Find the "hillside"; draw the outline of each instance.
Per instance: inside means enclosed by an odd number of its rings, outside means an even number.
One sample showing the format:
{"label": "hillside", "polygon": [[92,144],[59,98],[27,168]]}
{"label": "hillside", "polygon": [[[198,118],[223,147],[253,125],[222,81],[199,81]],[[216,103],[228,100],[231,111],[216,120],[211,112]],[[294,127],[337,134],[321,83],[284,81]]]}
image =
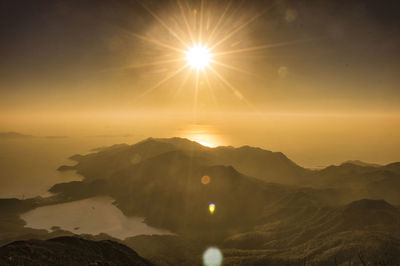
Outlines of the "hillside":
{"label": "hillside", "polygon": [[94,241],[86,240],[76,237],[60,237],[47,240],[37,240],[17,241],[0,247],[0,265],[80,265],[135,265],[139,266],[154,265],[141,257],[134,251],[122,244],[108,240],[104,241]]}
{"label": "hillside", "polygon": [[[23,200],[7,199],[0,200],[0,208],[3,214],[0,224],[4,244],[14,239],[45,239],[57,236],[74,234],[57,229],[51,232],[24,227],[20,214],[37,207],[105,195],[113,198],[115,205],[127,216],[141,216],[148,225],[169,230],[174,235],[162,236],[144,236],[128,237],[122,241],[156,265],[198,265],[205,249],[210,246],[218,246],[225,256],[224,265],[300,265],[309,264],[326,265],[359,263],[392,265],[400,262],[400,212],[396,204],[400,203],[399,192],[399,163],[381,166],[349,162],[319,170],[311,171],[298,166],[281,153],[246,146],[238,148],[228,147],[209,148],[188,140],[179,138],[165,139],[154,139],[150,138],[133,145],[121,144],[100,148],[87,155],[73,155],[76,165],[60,167],[60,171],[77,170],[85,180],[56,184],[50,190],[54,195],[47,198],[36,198]],[[111,239],[106,235],[96,235],[93,239]],[[211,214],[208,207],[212,203],[216,210]],[[266,180],[275,180],[274,184]]]}
{"label": "hillside", "polygon": [[[313,204],[307,204],[303,201],[303,206],[300,211],[295,212],[291,203],[284,200],[277,210],[291,210],[284,215],[272,212],[266,216],[269,218],[264,225],[256,227],[254,231],[232,236],[224,240],[224,245],[228,250],[229,261],[241,261],[245,265],[268,263],[279,265],[279,263],[290,263],[302,265],[306,262],[313,263],[320,265],[347,264],[353,261],[354,263],[375,265],[379,263],[386,265],[397,265],[400,261],[399,253],[400,249],[400,211],[384,201],[366,200],[359,200],[342,207],[323,207]],[[244,250],[239,259],[232,248]],[[304,195],[298,195],[290,200],[301,200]]]}
{"label": "hillside", "polygon": [[[102,194],[106,194],[116,199],[115,204],[126,214],[146,217],[146,222],[155,226],[169,229],[178,232],[187,231],[200,233],[204,230],[214,230],[222,233],[235,228],[246,228],[257,223],[265,205],[270,204],[292,189],[281,185],[265,183],[257,179],[245,176],[237,171],[232,167],[219,165],[209,166],[201,157],[190,157],[183,151],[171,151],[147,159],[120,170],[107,179],[97,180],[90,182],[73,182],[54,186],[51,191],[63,196],[77,198]],[[215,203],[217,210],[213,215],[209,215],[208,206],[211,202]],[[203,184],[200,179],[204,176],[208,176],[210,180],[209,184]],[[241,219],[234,219],[240,215]]]}
{"label": "hillside", "polygon": [[400,204],[400,163],[393,163],[382,166],[363,165],[350,163],[345,163],[338,166],[330,166],[324,169],[312,173],[310,177],[308,185],[318,188],[328,188],[345,189],[349,191],[349,196],[352,196],[352,200],[360,198],[383,199],[393,204]]}
{"label": "hillside", "polygon": [[[400,231],[399,226],[400,211],[386,202],[370,200],[359,200],[340,207],[327,207],[314,201],[303,193],[296,193],[282,200],[276,208],[265,211],[265,219],[261,224],[246,232],[234,233],[222,240],[213,241],[212,245],[218,246],[224,255],[224,265],[398,265],[400,261]],[[126,244],[159,265],[192,265],[196,263],[210,242],[199,237],[193,238],[182,236],[137,236],[125,240]],[[300,202],[294,207],[293,202]]]}
{"label": "hillside", "polygon": [[70,158],[77,161],[77,165],[72,167],[63,166],[59,170],[74,169],[88,180],[109,178],[114,173],[129,166],[140,162],[151,157],[167,152],[179,150],[191,157],[202,158],[209,165],[221,165],[232,166],[240,172],[246,175],[255,177],[265,181],[289,184],[297,184],[301,182],[301,178],[308,174],[310,171],[299,166],[279,152],[273,152],[254,147],[244,146],[239,148],[227,147],[208,148],[189,140],[180,138],[160,139],[150,138],[133,145],[122,144],[100,149],[93,153],[86,155],[75,155]]}

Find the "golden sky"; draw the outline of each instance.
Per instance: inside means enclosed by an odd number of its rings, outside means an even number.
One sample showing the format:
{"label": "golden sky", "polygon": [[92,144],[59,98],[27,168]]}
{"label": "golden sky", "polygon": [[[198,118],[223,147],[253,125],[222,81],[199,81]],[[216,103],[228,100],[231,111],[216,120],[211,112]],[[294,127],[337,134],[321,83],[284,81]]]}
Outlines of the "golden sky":
{"label": "golden sky", "polygon": [[[326,160],[363,159],[384,162],[398,160],[400,144],[398,140],[400,107],[399,28],[395,2],[378,3],[360,0],[342,3],[329,1],[200,1],[95,1],[61,1],[5,2],[1,10],[4,22],[0,29],[2,34],[0,72],[0,130],[42,135],[62,134],[75,135],[132,134],[138,132],[140,136],[185,136],[205,142],[204,131],[213,132],[212,145],[239,145],[248,144],[285,152],[306,163],[317,159],[311,153],[326,154]],[[197,45],[209,50],[213,61],[199,71],[186,60],[188,50]],[[177,71],[189,64],[182,72]]]}

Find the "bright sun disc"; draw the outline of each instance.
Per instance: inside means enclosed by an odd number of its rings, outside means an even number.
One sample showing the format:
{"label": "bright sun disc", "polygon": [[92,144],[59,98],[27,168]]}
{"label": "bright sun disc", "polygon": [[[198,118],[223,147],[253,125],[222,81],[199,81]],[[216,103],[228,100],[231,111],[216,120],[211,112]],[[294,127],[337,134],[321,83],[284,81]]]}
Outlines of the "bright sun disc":
{"label": "bright sun disc", "polygon": [[211,59],[211,54],[207,48],[203,46],[199,45],[190,48],[189,49],[186,53],[186,59],[189,65],[194,68],[198,69],[202,69],[207,66],[208,66]]}

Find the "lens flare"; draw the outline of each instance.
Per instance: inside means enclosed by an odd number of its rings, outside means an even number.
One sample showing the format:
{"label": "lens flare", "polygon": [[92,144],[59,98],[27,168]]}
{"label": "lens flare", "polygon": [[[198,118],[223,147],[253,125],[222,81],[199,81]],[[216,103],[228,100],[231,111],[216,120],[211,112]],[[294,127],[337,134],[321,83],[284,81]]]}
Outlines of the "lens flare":
{"label": "lens flare", "polygon": [[206,266],[220,266],[222,263],[223,259],[223,255],[221,251],[218,248],[214,247],[209,247],[203,254],[203,265]]}
{"label": "lens flare", "polygon": [[216,207],[214,203],[212,201],[209,205],[209,210],[210,214],[213,214],[215,211]]}
{"label": "lens flare", "polygon": [[210,182],[210,177],[206,175],[201,178],[201,183],[205,185],[209,184]]}

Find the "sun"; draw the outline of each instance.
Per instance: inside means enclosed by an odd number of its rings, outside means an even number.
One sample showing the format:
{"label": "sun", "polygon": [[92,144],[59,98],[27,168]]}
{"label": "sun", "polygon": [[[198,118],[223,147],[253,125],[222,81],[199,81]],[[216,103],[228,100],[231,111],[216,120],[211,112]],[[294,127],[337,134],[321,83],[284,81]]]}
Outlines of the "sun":
{"label": "sun", "polygon": [[[220,6],[211,4],[217,1],[194,0],[198,4],[191,5],[188,0],[176,0],[176,5],[171,12],[164,12],[170,17],[163,17],[154,11],[142,0],[136,1],[150,14],[159,25],[154,33],[148,32],[144,35],[128,31],[129,35],[137,38],[154,46],[154,52],[162,51],[159,59],[151,58],[145,63],[131,65],[117,69],[155,67],[159,68],[163,71],[155,70],[155,74],[164,72],[163,77],[155,81],[153,85],[137,96],[137,100],[158,88],[182,73],[186,72],[178,86],[170,86],[177,89],[175,95],[181,91],[188,81],[190,76],[195,77],[193,89],[193,109],[196,114],[200,91],[208,91],[211,98],[217,103],[214,91],[222,86],[227,88],[236,99],[254,108],[252,104],[246,99],[245,95],[234,86],[226,76],[232,77],[233,74],[226,73],[226,70],[236,72],[238,77],[243,74],[254,76],[253,72],[231,64],[236,55],[242,56],[248,52],[252,53],[266,49],[294,44],[302,40],[298,40],[276,43],[247,46],[247,39],[239,37],[240,32],[244,30],[265,13],[267,9],[258,10],[254,12],[245,12],[238,16],[240,10],[235,7],[234,1],[227,0],[225,5]],[[214,10],[221,11],[214,14]],[[148,54],[153,56],[152,52]]]}
{"label": "sun", "polygon": [[191,67],[196,69],[198,70],[202,70],[206,67],[209,66],[212,56],[212,55],[209,50],[206,46],[199,45],[195,45],[195,46],[189,48],[186,52],[186,56],[185,58],[187,62]]}

